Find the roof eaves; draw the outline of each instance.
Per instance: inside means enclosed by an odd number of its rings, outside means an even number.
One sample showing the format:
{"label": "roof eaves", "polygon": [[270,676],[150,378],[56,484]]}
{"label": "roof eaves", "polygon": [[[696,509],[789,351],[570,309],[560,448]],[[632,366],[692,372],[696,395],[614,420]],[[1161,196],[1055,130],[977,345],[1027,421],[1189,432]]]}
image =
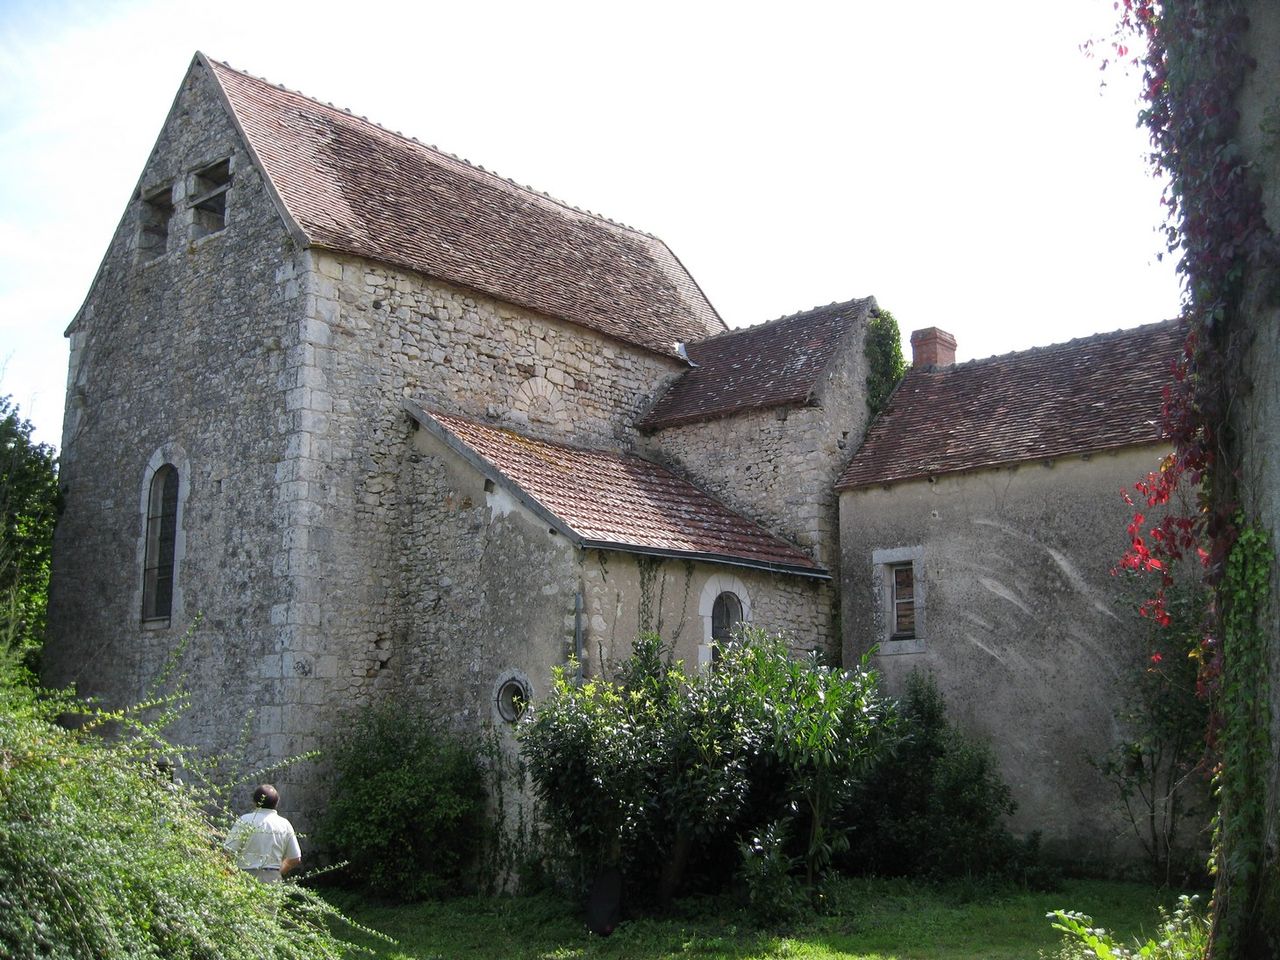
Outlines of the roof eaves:
{"label": "roof eaves", "polygon": [[1006,467],[1015,467],[1033,463],[1040,463],[1068,457],[1111,452],[1128,448],[1168,446],[1170,442],[1162,438],[1151,440],[1134,440],[1097,446],[1085,446],[1060,449],[1035,456],[1005,459],[998,459],[969,464],[961,467],[913,472],[882,478],[845,483],[838,482],[834,488],[837,493],[873,487],[889,487],[897,484],[933,478]]}
{"label": "roof eaves", "polygon": [[597,549],[634,554],[717,563],[775,573],[780,573],[831,581],[831,574],[823,568],[752,560],[731,555],[639,546],[604,540],[582,540],[578,545],[584,549]]}
{"label": "roof eaves", "polygon": [[503,486],[518,502],[571,541],[575,547],[581,548],[584,542],[582,537],[561,518],[545,506],[504,473],[495,465],[475,452],[422,407],[411,399],[405,398],[402,403],[403,409],[417,422],[456,454],[488,479]]}

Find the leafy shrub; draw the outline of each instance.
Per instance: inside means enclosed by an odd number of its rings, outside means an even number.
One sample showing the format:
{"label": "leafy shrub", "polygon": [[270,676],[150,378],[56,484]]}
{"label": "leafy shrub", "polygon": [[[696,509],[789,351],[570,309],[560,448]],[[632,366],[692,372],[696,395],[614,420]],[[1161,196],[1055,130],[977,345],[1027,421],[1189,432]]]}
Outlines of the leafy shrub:
{"label": "leafy shrub", "polygon": [[[101,713],[64,695],[43,699],[13,679],[19,670],[12,650],[0,664],[0,957],[79,960],[147,957],[229,959],[270,957],[306,959],[348,957],[347,947],[329,929],[339,913],[310,891],[293,883],[265,885],[234,868],[221,846],[220,834],[205,812],[214,805],[210,793],[157,776],[156,756],[174,754],[157,725],[140,722],[138,712]],[[56,718],[70,714],[88,722],[71,730],[57,725]],[[109,741],[95,732],[108,722],[117,730]]]}
{"label": "leafy shrub", "polygon": [[[1176,876],[1202,875],[1206,840],[1210,810],[1205,735],[1210,726],[1209,701],[1197,694],[1203,624],[1207,597],[1202,585],[1176,582],[1165,591],[1164,606],[1167,623],[1145,618],[1145,641],[1142,654],[1126,676],[1124,699],[1115,715],[1124,736],[1096,765],[1114,786],[1143,850],[1154,882],[1170,885]],[[1186,830],[1201,832],[1187,843]]]}
{"label": "leafy shrub", "polygon": [[763,831],[740,844],[741,867],[740,874],[746,893],[747,904],[753,917],[760,923],[768,925],[793,921],[802,914],[809,905],[808,899],[795,874],[799,861],[787,853],[787,840],[785,823],[778,821],[766,826]]}
{"label": "leafy shrub", "polygon": [[336,781],[317,832],[318,842],[348,862],[351,879],[379,895],[407,901],[436,896],[459,887],[465,871],[473,863],[486,829],[484,781],[475,753],[440,731],[428,719],[408,713],[400,703],[365,708],[344,724],[332,750]]}
{"label": "leafy shrub", "polygon": [[1155,937],[1128,947],[1118,944],[1106,929],[1092,926],[1092,918],[1082,913],[1059,910],[1048,915],[1054,928],[1067,934],[1061,947],[1054,955],[1055,960],[1166,960],[1202,960],[1206,955],[1209,943],[1209,922],[1197,905],[1198,898],[1182,895],[1172,914],[1160,907],[1161,922]]}
{"label": "leafy shrub", "polygon": [[913,671],[900,704],[899,740],[882,757],[859,788],[849,856],[843,861],[850,870],[886,876],[930,876],[938,878],[1003,872],[1018,866],[1023,847],[1006,829],[1003,819],[1014,812],[1016,804],[998,772],[994,755],[987,745],[967,737],[947,720],[944,700],[931,676]]}
{"label": "leafy shrub", "polygon": [[[674,894],[690,869],[701,869],[721,885],[734,872],[742,838],[762,837],[771,824],[781,823],[797,845],[809,882],[825,871],[843,838],[834,823],[859,776],[870,763],[891,719],[870,672],[830,670],[812,656],[792,659],[783,638],[748,630],[741,641],[725,645],[716,668],[691,675],[665,655],[660,638],[649,634],[638,639],[632,657],[619,666],[617,683],[598,679],[576,685],[563,671],[522,731],[522,750],[551,831],[569,844],[586,874],[601,866],[623,866],[634,888],[656,888],[663,900]],[[728,851],[728,862],[715,863],[709,855]]]}

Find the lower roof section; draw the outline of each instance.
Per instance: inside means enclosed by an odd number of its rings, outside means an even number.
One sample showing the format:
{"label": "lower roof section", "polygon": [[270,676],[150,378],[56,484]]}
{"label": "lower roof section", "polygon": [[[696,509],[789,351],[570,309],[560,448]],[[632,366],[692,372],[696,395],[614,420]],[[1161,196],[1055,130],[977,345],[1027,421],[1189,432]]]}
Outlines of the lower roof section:
{"label": "lower roof section", "polygon": [[520,501],[557,527],[580,548],[610,549],[637,554],[713,562],[822,579],[831,576],[803,552],[661,466],[635,455],[581,448],[529,438],[512,431],[443,412],[427,410],[407,399],[404,406],[411,416],[488,477],[508,488]]}

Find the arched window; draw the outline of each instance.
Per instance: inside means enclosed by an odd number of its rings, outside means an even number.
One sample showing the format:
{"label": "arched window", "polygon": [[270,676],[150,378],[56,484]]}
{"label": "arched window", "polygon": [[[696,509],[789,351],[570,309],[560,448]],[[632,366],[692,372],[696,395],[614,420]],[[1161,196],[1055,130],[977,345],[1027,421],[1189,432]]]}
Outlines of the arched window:
{"label": "arched window", "polygon": [[172,464],[163,464],[153,475],[149,491],[146,528],[143,592],[143,621],[168,620],[171,616],[173,603],[179,487],[178,470]]}
{"label": "arched window", "polygon": [[731,638],[735,629],[739,624],[752,622],[752,600],[746,584],[736,576],[726,571],[718,571],[710,575],[701,587],[698,610],[703,626],[702,642],[697,646],[697,662],[700,667],[708,667],[719,659],[720,647]]}
{"label": "arched window", "polygon": [[726,591],[718,594],[714,602],[712,612],[712,662],[719,660],[721,646],[732,638],[734,628],[743,621],[743,606],[739,597],[732,592]]}

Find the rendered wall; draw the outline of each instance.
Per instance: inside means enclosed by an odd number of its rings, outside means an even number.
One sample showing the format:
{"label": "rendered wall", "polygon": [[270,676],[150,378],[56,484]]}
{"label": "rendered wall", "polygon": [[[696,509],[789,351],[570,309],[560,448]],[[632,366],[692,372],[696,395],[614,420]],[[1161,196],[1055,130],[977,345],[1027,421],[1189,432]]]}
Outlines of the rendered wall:
{"label": "rendered wall", "polygon": [[589,675],[612,675],[612,665],[630,654],[633,641],[642,631],[655,630],[689,668],[710,661],[711,609],[716,596],[723,591],[735,592],[744,605],[744,617],[750,622],[771,632],[784,632],[791,638],[794,651],[831,650],[835,643],[829,632],[831,589],[829,581],[771,573],[723,564],[664,558],[652,558],[612,551],[590,550],[583,556],[582,577],[584,596],[584,671]]}
{"label": "rendered wall", "polygon": [[886,653],[873,658],[891,691],[899,693],[912,669],[933,673],[953,720],[991,742],[1020,807],[1011,825],[1018,832],[1042,831],[1047,851],[1074,860],[1130,855],[1131,825],[1120,814],[1118,798],[1088,762],[1115,743],[1119,681],[1142,655],[1141,630],[1132,599],[1110,572],[1123,552],[1131,510],[1120,493],[1157,466],[1164,449],[1147,446],[1114,453],[970,473],[845,492],[840,495],[845,662],[885,639],[883,587],[872,561],[873,550],[918,547],[923,551],[924,633],[921,644],[900,643],[898,649],[921,648],[916,653]]}

